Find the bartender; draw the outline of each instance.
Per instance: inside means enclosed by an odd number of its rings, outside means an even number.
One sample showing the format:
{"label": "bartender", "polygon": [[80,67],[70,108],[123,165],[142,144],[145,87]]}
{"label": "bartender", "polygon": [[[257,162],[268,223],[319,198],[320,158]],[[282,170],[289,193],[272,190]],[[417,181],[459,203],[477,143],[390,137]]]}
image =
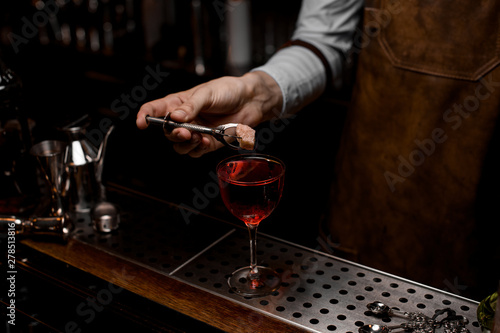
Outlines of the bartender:
{"label": "bartender", "polygon": [[[497,119],[500,108],[499,34],[500,20],[500,3],[494,0],[485,0],[479,7],[475,1],[461,0],[450,5],[444,2],[385,0],[381,1],[341,0],[304,0],[292,39],[265,64],[240,77],[222,77],[181,92],[144,104],[137,115],[137,126],[142,129],[147,127],[145,116],[164,116],[169,112],[172,120],[212,126],[230,122],[242,123],[253,127],[274,117],[277,112],[286,117],[300,110],[323,94],[341,85],[342,70],[346,60],[357,58],[356,82],[336,164],[327,218],[319,228],[329,252],[374,268],[479,300],[498,287],[499,235],[494,226],[500,219],[494,207],[500,204],[500,198],[485,194],[498,192],[498,158]],[[212,138],[179,128],[166,135],[178,153],[198,157],[222,146]]]}

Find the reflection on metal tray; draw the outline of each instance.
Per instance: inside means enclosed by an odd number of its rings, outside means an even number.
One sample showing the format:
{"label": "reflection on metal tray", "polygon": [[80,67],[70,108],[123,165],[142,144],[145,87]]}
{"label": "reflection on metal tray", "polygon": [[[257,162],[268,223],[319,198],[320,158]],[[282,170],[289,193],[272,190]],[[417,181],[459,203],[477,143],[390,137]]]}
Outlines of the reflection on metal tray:
{"label": "reflection on metal tray", "polygon": [[[239,303],[254,310],[251,320],[259,321],[259,314],[266,314],[312,332],[357,332],[360,327],[366,324],[396,325],[406,320],[400,318],[376,317],[366,307],[369,302],[380,301],[397,309],[410,312],[420,312],[431,317],[437,309],[450,308],[469,319],[468,329],[472,332],[481,332],[476,316],[477,302],[390,275],[313,250],[262,234],[258,235],[258,264],[271,266],[282,274],[282,284],[279,290],[272,295],[256,299],[243,298],[231,292],[225,282],[229,274],[249,262],[248,234],[245,230],[205,217],[199,216],[188,224],[183,219],[181,213],[174,207],[159,204],[150,200],[140,201],[125,197],[119,199],[122,210],[122,220],[120,228],[111,234],[105,235],[94,232],[88,218],[84,216],[77,222],[75,238],[99,249],[166,275],[229,300]],[[134,211],[123,211],[125,207],[141,208]]]}

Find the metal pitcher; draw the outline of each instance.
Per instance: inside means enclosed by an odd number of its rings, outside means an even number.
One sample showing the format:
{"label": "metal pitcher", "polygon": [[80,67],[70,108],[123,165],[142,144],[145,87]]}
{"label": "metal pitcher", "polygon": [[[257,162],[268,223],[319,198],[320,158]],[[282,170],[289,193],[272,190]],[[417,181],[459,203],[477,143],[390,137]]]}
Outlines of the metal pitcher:
{"label": "metal pitcher", "polygon": [[89,140],[86,134],[86,128],[89,123],[80,124],[65,126],[62,130],[68,135],[69,141],[66,149],[64,162],[66,167],[69,180],[68,200],[71,209],[77,212],[90,212],[94,204],[104,198],[104,189],[102,185],[102,174],[103,164],[107,142],[109,136],[115,127],[110,125],[100,145],[96,146]]}

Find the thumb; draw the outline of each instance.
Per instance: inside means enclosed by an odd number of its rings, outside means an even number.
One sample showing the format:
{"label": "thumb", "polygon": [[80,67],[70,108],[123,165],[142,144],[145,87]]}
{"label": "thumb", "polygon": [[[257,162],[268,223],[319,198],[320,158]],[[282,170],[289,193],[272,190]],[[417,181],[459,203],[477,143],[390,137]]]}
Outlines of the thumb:
{"label": "thumb", "polygon": [[182,104],[175,108],[175,109],[170,115],[171,119],[178,122],[189,122],[194,120],[202,110],[208,109],[211,104],[211,101],[209,89],[198,88],[194,88],[192,93],[189,97],[184,100]]}

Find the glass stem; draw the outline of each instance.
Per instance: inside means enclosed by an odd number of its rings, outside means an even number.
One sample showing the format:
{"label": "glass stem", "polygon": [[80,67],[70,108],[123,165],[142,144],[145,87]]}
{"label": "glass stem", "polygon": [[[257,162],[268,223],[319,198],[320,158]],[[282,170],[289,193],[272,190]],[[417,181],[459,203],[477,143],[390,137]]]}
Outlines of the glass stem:
{"label": "glass stem", "polygon": [[250,263],[251,273],[252,275],[257,274],[258,274],[257,262],[256,249],[256,245],[257,229],[258,225],[256,224],[252,224],[248,223],[247,226],[249,232],[250,242]]}

